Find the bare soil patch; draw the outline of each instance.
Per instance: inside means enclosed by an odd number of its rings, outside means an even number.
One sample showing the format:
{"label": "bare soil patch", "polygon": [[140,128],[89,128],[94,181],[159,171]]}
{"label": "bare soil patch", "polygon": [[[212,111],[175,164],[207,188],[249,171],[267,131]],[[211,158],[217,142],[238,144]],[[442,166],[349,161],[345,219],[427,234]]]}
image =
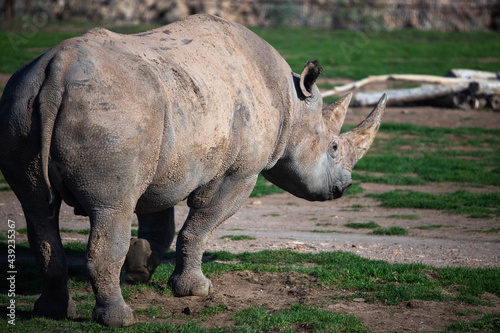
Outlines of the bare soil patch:
{"label": "bare soil patch", "polygon": [[[190,317],[194,319],[200,319],[200,314],[206,309],[219,306],[226,306],[228,310],[201,320],[201,324],[207,328],[228,328],[234,323],[232,319],[233,314],[251,306],[266,307],[270,313],[290,308],[293,304],[316,305],[328,310],[352,315],[363,319],[365,326],[369,328],[371,332],[429,332],[442,331],[450,324],[457,321],[457,316],[468,312],[467,320],[475,320],[480,318],[484,315],[500,311],[500,298],[493,295],[485,295],[493,306],[473,306],[456,302],[449,302],[443,303],[418,300],[412,300],[395,305],[387,305],[379,303],[371,303],[362,298],[347,299],[342,297],[351,296],[351,291],[344,291],[322,285],[313,277],[295,272],[281,273],[244,272],[228,273],[215,278],[213,282],[217,289],[212,295],[205,297],[173,298],[149,290],[136,297],[130,303],[134,309],[145,309],[151,306],[162,306],[166,308],[168,316],[185,319]],[[152,316],[142,315],[138,319],[145,322],[150,321],[174,320],[153,318]],[[295,331],[300,332],[307,332],[311,330],[297,327]]]}
{"label": "bare soil patch", "polygon": [[[5,87],[7,83],[11,76],[10,74],[1,74],[0,72],[0,87]],[[1,94],[0,92],[0,96],[1,98]]]}

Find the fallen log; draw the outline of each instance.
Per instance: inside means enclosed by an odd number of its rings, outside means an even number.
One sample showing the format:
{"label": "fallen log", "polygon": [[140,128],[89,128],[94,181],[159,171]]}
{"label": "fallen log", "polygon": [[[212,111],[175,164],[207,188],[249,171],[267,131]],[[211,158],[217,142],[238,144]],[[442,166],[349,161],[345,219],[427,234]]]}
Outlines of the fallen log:
{"label": "fallen log", "polygon": [[[431,105],[465,109],[477,109],[485,106],[489,103],[494,111],[500,110],[500,81],[493,81],[477,80],[457,83],[453,85],[445,84],[438,85],[432,84],[424,84],[417,88],[403,89],[385,91],[388,105],[398,105],[408,103],[426,102],[426,104]],[[353,95],[352,106],[371,106],[376,104],[382,94],[381,92],[358,92]]]}
{"label": "fallen log", "polygon": [[449,77],[462,78],[471,79],[494,80],[499,80],[500,78],[500,71],[496,73],[483,71],[474,70],[466,69],[453,69],[445,76]]}
{"label": "fallen log", "polygon": [[[387,97],[387,105],[395,105],[414,102],[436,98],[463,92],[469,88],[469,83],[465,82],[453,85],[437,85],[425,84],[420,87],[416,88],[393,90],[386,91]],[[381,92],[359,92],[354,94],[352,101],[352,106],[368,106],[376,104],[376,97],[380,98],[383,93]]]}
{"label": "fallen log", "polygon": [[[392,105],[424,102],[429,105],[435,105],[455,108],[468,109],[476,109],[490,104],[493,110],[500,110],[500,80],[496,78],[500,75],[500,71],[497,73],[460,69],[452,69],[449,74],[450,77],[444,77],[428,75],[415,75],[397,74],[374,76],[370,76],[364,79],[328,90],[322,93],[323,98],[335,95],[343,94],[351,90],[358,89],[369,84],[390,81],[415,82],[424,83],[420,87],[407,89],[402,89],[385,91],[388,99],[387,104]],[[383,92],[358,92],[354,94],[352,102],[353,106],[369,106],[376,105]]]}
{"label": "fallen log", "polygon": [[349,91],[354,89],[358,89],[366,85],[379,82],[393,81],[416,82],[423,83],[446,84],[455,84],[459,83],[470,82],[470,80],[465,78],[461,78],[443,77],[428,75],[417,75],[395,74],[390,75],[370,76],[364,79],[338,87],[334,87],[333,89],[323,92],[321,95],[323,98],[335,95]]}
{"label": "fallen log", "polygon": [[500,95],[494,94],[496,95],[491,95],[488,100],[489,103],[494,111],[500,111]]}

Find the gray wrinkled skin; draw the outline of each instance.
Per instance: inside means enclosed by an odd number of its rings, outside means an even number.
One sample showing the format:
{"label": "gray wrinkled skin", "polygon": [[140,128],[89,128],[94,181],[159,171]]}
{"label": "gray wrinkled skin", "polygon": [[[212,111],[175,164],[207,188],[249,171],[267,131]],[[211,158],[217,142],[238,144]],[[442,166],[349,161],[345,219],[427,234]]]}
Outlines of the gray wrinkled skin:
{"label": "gray wrinkled skin", "polygon": [[[42,277],[42,294],[35,304],[36,314],[57,318],[74,316],[76,308],[67,290],[67,267],[59,233],[59,211],[62,200],[74,207],[75,213],[90,216],[91,230],[86,257],[88,271],[96,298],[93,319],[106,325],[127,326],[137,322],[136,314],[123,300],[119,284],[120,269],[125,266],[127,280],[131,282],[147,282],[174,238],[173,206],[186,198],[191,211],[178,237],[176,248],[176,268],[169,282],[177,296],[207,295],[213,287],[200,270],[202,254],[213,230],[236,211],[249,195],[260,172],[272,182],[297,196],[310,200],[327,200],[340,197],[351,183],[350,173],[354,164],[368,149],[379,126],[385,99],[359,127],[340,136],[339,132],[351,95],[324,108],[315,81],[320,72],[319,64],[307,62],[301,75],[294,74],[284,60],[271,46],[244,27],[210,15],[196,15],[155,30],[134,35],[122,35],[102,29],[94,29],[79,37],[62,42],[16,72],[6,86],[0,105],[0,169],[22,204],[28,227],[28,234]],[[135,211],[139,219],[139,239],[130,240],[131,218]]]}

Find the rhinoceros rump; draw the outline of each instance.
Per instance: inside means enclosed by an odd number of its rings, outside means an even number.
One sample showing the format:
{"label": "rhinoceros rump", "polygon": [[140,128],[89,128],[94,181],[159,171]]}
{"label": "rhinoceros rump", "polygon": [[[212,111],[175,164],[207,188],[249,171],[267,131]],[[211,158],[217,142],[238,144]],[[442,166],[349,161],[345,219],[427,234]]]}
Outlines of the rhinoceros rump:
{"label": "rhinoceros rump", "polygon": [[[64,41],[17,71],[9,81],[0,102],[0,168],[22,205],[27,223],[29,240],[42,276],[42,293],[34,308],[37,314],[57,318],[74,316],[76,307],[67,290],[67,268],[59,231],[59,212],[62,200],[74,208],[76,213],[90,216],[91,229],[86,256],[88,271],[96,298],[93,319],[106,325],[125,326],[137,322],[135,313],[123,300],[119,284],[120,271],[124,263],[128,281],[148,281],[174,237],[173,207],[185,198],[191,210],[177,239],[175,271],[169,281],[175,294],[180,296],[209,294],[212,287],[201,271],[201,258],[208,239],[215,228],[234,213],[249,195],[260,172],[271,182],[299,197],[311,200],[327,200],[340,197],[351,184],[350,174],[354,165],[367,151],[378,129],[385,105],[385,97],[368,117],[354,130],[339,135],[351,95],[323,108],[322,100],[315,82],[322,69],[317,62],[307,62],[301,75],[294,74],[283,58],[268,44],[243,26],[209,15],[196,15],[155,30],[133,35],[122,35],[102,29],[94,29],[79,37]],[[131,219],[134,212],[139,216],[139,238],[130,241]]]}

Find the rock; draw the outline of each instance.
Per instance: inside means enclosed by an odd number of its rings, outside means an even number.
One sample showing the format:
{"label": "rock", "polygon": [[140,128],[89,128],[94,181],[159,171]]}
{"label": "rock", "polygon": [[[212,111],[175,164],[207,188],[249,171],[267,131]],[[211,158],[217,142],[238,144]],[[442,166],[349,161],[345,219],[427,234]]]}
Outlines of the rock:
{"label": "rock", "polygon": [[[124,24],[155,23],[164,24],[172,22],[190,14],[205,13],[213,14],[248,26],[285,26],[308,27],[328,29],[333,28],[363,31],[409,28],[457,31],[499,29],[500,12],[492,9],[498,6],[497,0],[467,1],[446,1],[420,0],[396,1],[376,0],[365,2],[361,5],[354,5],[347,1],[286,1],[270,2],[262,0],[233,1],[223,0],[210,1],[194,0],[110,0],[104,1],[90,0],[39,0],[35,2],[28,0],[16,0],[14,19],[33,19],[43,13],[50,20],[81,20],[97,22],[110,22],[114,24]],[[4,18],[5,12],[0,17]]]}

